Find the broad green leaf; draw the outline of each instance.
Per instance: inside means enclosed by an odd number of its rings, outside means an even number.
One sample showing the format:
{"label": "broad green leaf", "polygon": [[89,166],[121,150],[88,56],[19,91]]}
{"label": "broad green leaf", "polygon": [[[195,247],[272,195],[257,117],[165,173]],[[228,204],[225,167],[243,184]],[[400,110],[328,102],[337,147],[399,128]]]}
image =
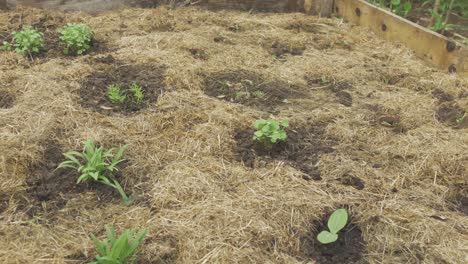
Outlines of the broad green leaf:
{"label": "broad green leaf", "polygon": [[328,227],[330,231],[330,232],[335,234],[339,232],[340,230],[346,226],[348,219],[348,215],[346,210],[344,209],[337,209],[337,210],[333,212],[328,221]]}
{"label": "broad green leaf", "polygon": [[400,5],[401,1],[402,0],[391,0],[392,5],[396,6],[399,5]]}
{"label": "broad green leaf", "polygon": [[317,237],[318,241],[323,244],[327,244],[335,242],[338,238],[338,235],[333,233],[331,233],[327,231],[323,231],[319,233]]}

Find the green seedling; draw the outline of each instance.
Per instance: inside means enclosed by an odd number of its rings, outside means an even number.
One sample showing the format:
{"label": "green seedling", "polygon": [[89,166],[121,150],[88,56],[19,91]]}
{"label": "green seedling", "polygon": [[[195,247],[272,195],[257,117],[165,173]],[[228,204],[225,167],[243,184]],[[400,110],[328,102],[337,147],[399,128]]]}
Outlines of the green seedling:
{"label": "green seedling", "polygon": [[247,99],[250,97],[250,93],[248,92],[236,92],[234,96],[234,97],[236,100],[240,100],[244,98]]}
{"label": "green seedling", "polygon": [[456,123],[459,125],[463,124],[466,116],[466,113],[463,114],[463,115],[457,118],[456,119]]}
{"label": "green seedling", "polygon": [[12,45],[8,42],[4,41],[2,45],[1,47],[0,45],[0,50],[3,51],[12,51],[13,49]]}
{"label": "green seedling", "polygon": [[89,264],[136,264],[138,260],[138,255],[134,256],[136,251],[138,247],[141,243],[147,233],[147,229],[143,229],[139,234],[137,229],[127,230],[122,233],[119,237],[116,237],[115,231],[114,227],[110,227],[106,225],[105,228],[107,232],[107,238],[101,242],[91,233],[91,238],[99,255],[95,257],[96,261],[90,262]]}
{"label": "green seedling", "polygon": [[13,50],[14,46],[14,51],[24,56],[29,55],[30,57],[34,54],[39,53],[44,46],[43,33],[36,30],[30,26],[24,26],[21,31],[15,32],[12,33],[13,39],[13,43],[11,44],[7,42],[3,43],[2,49],[7,50]]}
{"label": "green seedling", "polygon": [[109,85],[108,88],[107,95],[110,101],[115,104],[123,104],[127,99],[126,95],[124,93],[119,85],[113,84],[111,85]]}
{"label": "green seedling", "polygon": [[80,55],[84,53],[90,49],[93,38],[94,33],[88,26],[83,24],[70,23],[57,31],[61,34],[60,38],[61,42],[65,45],[65,49],[63,50],[64,54],[73,54]]}
{"label": "green seedling", "polygon": [[259,99],[264,97],[265,95],[266,94],[262,91],[258,90],[254,91],[252,94],[255,98],[259,98]]}
{"label": "green seedling", "polygon": [[400,126],[400,122],[396,122],[392,123],[386,121],[382,121],[381,124],[382,126],[389,127],[398,127]]}
{"label": "green seedling", "polygon": [[141,86],[135,82],[133,82],[129,89],[131,91],[136,103],[137,104],[141,104],[143,101],[144,97],[144,93]]}
{"label": "green seedling", "polygon": [[91,182],[93,181],[102,183],[117,190],[121,196],[125,204],[128,205],[132,202],[128,197],[119,183],[112,175],[112,173],[118,170],[116,166],[125,160],[121,159],[121,158],[128,145],[124,145],[115,155],[113,153],[114,149],[111,149],[105,152],[104,151],[103,147],[96,147],[93,140],[89,139],[85,142],[85,150],[81,153],[73,151],[62,154],[68,159],[60,164],[57,169],[64,168],[71,168],[76,170],[80,175],[77,180],[77,184],[84,182]]}
{"label": "green seedling", "polygon": [[327,244],[335,242],[338,238],[338,234],[337,233],[346,226],[348,219],[348,215],[346,210],[344,209],[337,209],[337,210],[333,212],[328,221],[327,225],[329,229],[329,231],[323,230],[325,231],[320,232],[317,237],[318,241],[323,244]]}
{"label": "green seedling", "polygon": [[253,140],[257,141],[262,142],[269,145],[274,144],[280,141],[283,141],[287,139],[287,134],[284,128],[288,128],[289,124],[288,120],[281,120],[269,119],[267,120],[261,119],[254,122],[254,128],[258,131],[255,131],[254,135]]}

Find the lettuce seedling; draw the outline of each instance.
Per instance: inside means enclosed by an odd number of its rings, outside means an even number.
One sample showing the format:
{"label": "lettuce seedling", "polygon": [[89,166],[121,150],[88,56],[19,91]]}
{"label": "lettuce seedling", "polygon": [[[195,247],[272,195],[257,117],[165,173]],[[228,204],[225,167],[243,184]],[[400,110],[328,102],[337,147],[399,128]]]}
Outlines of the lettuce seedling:
{"label": "lettuce seedling", "polygon": [[13,45],[15,47],[14,51],[24,56],[28,55],[31,57],[34,53],[39,53],[44,46],[43,33],[36,30],[30,26],[24,26],[21,31],[15,32],[12,33],[13,39],[13,44],[6,42],[3,43],[3,50],[11,50]]}
{"label": "lettuce seedling", "polygon": [[338,237],[337,233],[346,226],[348,219],[348,215],[346,210],[344,209],[337,209],[337,210],[333,212],[329,219],[327,224],[329,229],[329,231],[323,230],[325,231],[320,232],[317,237],[318,241],[323,244],[327,244],[335,242],[338,238]]}
{"label": "lettuce seedling", "polygon": [[117,153],[115,156],[113,153],[114,149],[111,149],[105,152],[104,151],[103,147],[96,147],[93,140],[89,139],[85,142],[85,149],[83,153],[73,151],[62,154],[69,160],[60,163],[57,169],[64,168],[71,168],[76,170],[81,174],[77,180],[77,184],[84,182],[95,181],[116,189],[120,194],[125,204],[128,205],[132,202],[128,197],[119,183],[112,175],[113,172],[118,170],[116,166],[125,160],[121,159],[121,158],[128,145],[124,145]]}
{"label": "lettuce seedling", "polygon": [[61,34],[60,38],[61,42],[65,45],[64,54],[73,54],[80,55],[87,51],[91,47],[91,43],[93,39],[94,32],[86,25],[73,23],[69,23],[65,26],[57,31]]}
{"label": "lettuce seedling", "polygon": [[141,86],[135,82],[133,82],[130,87],[129,89],[131,92],[135,100],[135,103],[139,105],[143,102],[144,97],[144,93]]}
{"label": "lettuce seedling", "polygon": [[287,134],[284,128],[288,128],[289,124],[288,120],[281,120],[269,119],[267,120],[262,119],[255,121],[254,126],[256,130],[254,134],[253,140],[257,141],[262,142],[269,145],[277,143],[279,141],[283,141],[287,139]]}
{"label": "lettuce seedling", "polygon": [[127,96],[124,93],[119,85],[113,84],[111,85],[109,85],[107,89],[107,95],[110,101],[115,104],[122,104],[127,100]]}
{"label": "lettuce seedling", "polygon": [[143,240],[147,232],[146,228],[137,234],[137,229],[127,230],[121,234],[117,239],[114,227],[110,227],[106,225],[105,228],[107,232],[107,238],[101,242],[91,233],[91,239],[93,240],[95,247],[98,252],[99,256],[96,256],[96,261],[91,262],[88,264],[124,264],[131,263],[136,264],[138,260],[138,255],[134,257],[136,250]]}

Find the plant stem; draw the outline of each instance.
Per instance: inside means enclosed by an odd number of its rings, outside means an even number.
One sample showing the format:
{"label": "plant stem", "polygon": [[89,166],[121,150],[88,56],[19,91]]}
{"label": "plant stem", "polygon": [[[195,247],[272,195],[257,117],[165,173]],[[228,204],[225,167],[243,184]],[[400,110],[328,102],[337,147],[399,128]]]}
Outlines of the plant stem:
{"label": "plant stem", "polygon": [[[440,5],[440,1],[442,0],[435,0],[433,11],[438,14],[439,7]],[[432,27],[434,25],[436,18],[433,14],[432,16],[429,24],[429,27]]]}
{"label": "plant stem", "polygon": [[445,26],[447,24],[450,17],[451,12],[453,5],[455,1],[456,0],[451,0],[450,4],[449,5],[447,10],[446,11],[446,16],[444,22]]}
{"label": "plant stem", "polygon": [[117,180],[113,179],[114,184],[114,188],[116,188],[120,194],[123,200],[125,205],[127,205],[127,206],[131,204],[131,201],[121,186]]}

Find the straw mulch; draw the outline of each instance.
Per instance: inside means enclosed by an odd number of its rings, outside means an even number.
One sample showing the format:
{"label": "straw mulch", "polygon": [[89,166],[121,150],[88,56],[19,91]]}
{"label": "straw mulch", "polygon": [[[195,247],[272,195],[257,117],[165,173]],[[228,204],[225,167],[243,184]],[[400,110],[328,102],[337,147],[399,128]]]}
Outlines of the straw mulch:
{"label": "straw mulch", "polygon": [[[147,228],[149,233],[141,247],[142,263],[463,263],[468,253],[467,182],[468,147],[467,118],[461,119],[468,108],[468,80],[430,68],[402,46],[385,42],[367,31],[336,18],[326,19],[297,14],[253,14],[230,11],[213,12],[195,8],[128,9],[99,14],[95,16],[28,9],[0,13],[0,40],[24,24],[32,24],[47,32],[46,37],[52,41],[57,28],[69,22],[87,23],[95,30],[97,43],[89,54],[79,57],[60,56],[60,44],[49,44],[45,53],[31,60],[10,52],[0,52],[0,263],[81,263],[92,260],[96,253],[88,235],[92,233],[104,238],[104,224],[112,224],[120,231],[126,228]],[[81,150],[88,137],[109,148],[129,145],[119,178],[127,192],[136,198],[132,206],[124,206],[117,193],[100,186],[75,186],[76,175],[68,171],[52,171],[63,160],[62,151]],[[100,107],[82,88],[94,78],[109,71],[109,80],[125,82],[131,80],[119,71],[123,66],[134,70],[136,78],[161,92],[141,110],[126,112]],[[270,115],[290,121],[290,147],[277,155],[262,155],[248,148],[252,121]],[[333,251],[317,244],[314,238],[330,213],[341,206],[349,210],[351,224],[341,235],[355,241]],[[208,88],[217,83],[235,91],[264,92],[266,103],[214,94]],[[335,256],[337,250],[347,252],[345,257]]]}

